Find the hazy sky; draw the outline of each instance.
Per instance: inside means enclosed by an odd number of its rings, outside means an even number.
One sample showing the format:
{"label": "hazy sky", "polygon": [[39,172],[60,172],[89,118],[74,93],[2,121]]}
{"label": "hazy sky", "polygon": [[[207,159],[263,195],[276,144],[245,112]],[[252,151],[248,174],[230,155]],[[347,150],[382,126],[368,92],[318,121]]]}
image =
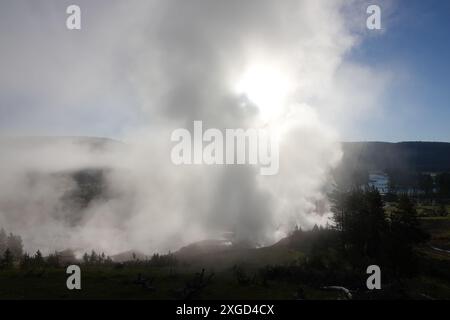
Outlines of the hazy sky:
{"label": "hazy sky", "polygon": [[[159,26],[156,16],[144,26],[139,20],[133,21],[134,9],[128,11],[126,5],[122,5],[120,10],[115,9],[116,1],[38,1],[4,0],[0,4],[0,133],[12,134],[91,135],[121,138],[123,131],[141,126],[143,121],[149,121],[141,115],[140,92],[134,87],[136,79],[127,70],[145,68],[144,64],[136,66],[132,58],[150,54],[141,52],[138,43],[156,39],[145,38],[146,31]],[[337,124],[343,140],[434,140],[449,141],[450,97],[450,64],[448,60],[450,53],[450,5],[449,1],[435,0],[431,1],[410,0],[406,1],[371,1],[382,6],[382,31],[364,32],[366,15],[359,1],[353,1],[357,24],[356,31],[363,34],[344,56],[347,62],[368,66],[380,74],[388,74],[391,80],[385,85],[378,88],[377,108],[372,108],[351,125]],[[82,31],[68,31],[65,27],[65,8],[74,2],[82,6]],[[177,50],[178,42],[183,46],[191,40],[194,47],[196,39],[186,34],[185,38],[171,39],[163,44],[172,50]],[[173,29],[177,28],[177,16],[182,20],[183,12],[174,13]],[[322,24],[332,24],[334,20],[326,20]],[[255,13],[254,19],[264,19]],[[172,30],[163,31],[170,36]],[[206,58],[209,52],[202,52]]]}
{"label": "hazy sky", "polygon": [[394,141],[403,140],[431,140],[450,141],[450,129],[449,125],[450,111],[450,2],[439,0],[423,1],[419,0],[397,1],[395,7],[391,14],[386,31],[380,36],[366,38],[360,47],[353,50],[349,58],[373,65],[384,70],[398,70],[402,75],[398,82],[388,88],[386,97],[384,101],[384,114],[382,118],[365,121],[355,127],[348,139],[390,140]]}

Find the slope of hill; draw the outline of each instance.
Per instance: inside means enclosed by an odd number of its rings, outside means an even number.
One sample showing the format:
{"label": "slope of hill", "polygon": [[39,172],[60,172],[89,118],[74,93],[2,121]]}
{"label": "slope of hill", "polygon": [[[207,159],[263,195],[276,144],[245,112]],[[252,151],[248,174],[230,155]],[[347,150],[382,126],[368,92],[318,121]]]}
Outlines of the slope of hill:
{"label": "slope of hill", "polygon": [[92,150],[104,150],[114,145],[122,145],[123,143],[119,141],[108,138],[99,137],[77,136],[0,136],[0,147],[34,147],[38,146],[40,147],[48,145],[61,144],[65,144],[67,145],[74,144],[88,147]]}
{"label": "slope of hill", "polygon": [[359,167],[364,166],[370,171],[403,170],[418,172],[441,172],[450,171],[450,143],[442,142],[401,142],[397,143],[377,142],[343,142],[342,147],[344,152],[343,163],[351,167]]}

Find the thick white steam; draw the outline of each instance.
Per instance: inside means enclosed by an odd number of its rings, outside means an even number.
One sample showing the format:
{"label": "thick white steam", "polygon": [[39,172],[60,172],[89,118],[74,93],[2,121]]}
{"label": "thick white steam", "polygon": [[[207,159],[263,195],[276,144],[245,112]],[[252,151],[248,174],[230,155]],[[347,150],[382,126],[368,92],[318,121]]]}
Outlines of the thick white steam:
{"label": "thick white steam", "polygon": [[[236,239],[258,245],[270,244],[286,235],[297,225],[305,228],[327,223],[328,213],[325,191],[330,184],[328,171],[340,161],[339,130],[375,104],[386,78],[365,66],[353,64],[345,57],[359,42],[355,14],[365,18],[364,6],[358,1],[350,11],[346,1],[193,0],[183,1],[156,1],[78,1],[83,13],[82,30],[75,34],[64,29],[57,17],[64,21],[64,5],[46,3],[38,10],[33,5],[20,2],[5,9],[15,12],[26,24],[5,35],[5,48],[0,61],[0,84],[10,94],[2,103],[17,103],[16,128],[2,123],[3,131],[14,134],[90,135],[103,132],[124,142],[104,151],[65,141],[24,147],[1,154],[0,206],[0,225],[23,236],[27,250],[48,251],[73,248],[79,251],[94,249],[112,253],[133,249],[147,252],[174,250],[193,241],[221,237],[224,232],[232,231]],[[193,120],[200,120],[208,128],[272,128],[280,137],[280,170],[276,176],[261,176],[257,167],[242,165],[209,165],[175,166],[170,159],[172,130],[179,128],[192,129]],[[53,174],[84,168],[108,168],[104,180],[107,197],[95,199],[76,213],[64,203],[64,195],[76,186],[69,176]],[[34,184],[29,172],[40,173]],[[77,220],[69,217],[78,213]]]}

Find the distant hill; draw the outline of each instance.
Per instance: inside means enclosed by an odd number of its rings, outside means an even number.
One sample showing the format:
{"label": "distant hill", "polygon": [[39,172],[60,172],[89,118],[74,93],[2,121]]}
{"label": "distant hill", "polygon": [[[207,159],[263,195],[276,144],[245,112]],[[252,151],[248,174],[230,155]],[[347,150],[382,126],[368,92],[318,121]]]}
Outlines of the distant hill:
{"label": "distant hill", "polygon": [[229,245],[225,240],[204,240],[186,246],[182,248],[174,253],[175,258],[179,261],[185,263],[194,268],[201,269],[199,268],[213,269],[217,271],[231,268],[236,265],[248,267],[257,267],[261,265],[270,265],[287,263],[298,258],[299,254],[293,250],[288,246],[273,246],[257,248],[245,245]]}
{"label": "distant hill", "polygon": [[[108,199],[112,196],[108,193],[107,178],[108,174],[118,168],[112,168],[107,160],[110,155],[126,152],[126,145],[119,141],[111,139],[94,137],[44,136],[0,136],[0,174],[3,175],[8,172],[16,172],[16,179],[22,183],[23,188],[28,188],[32,191],[35,186],[57,182],[59,189],[64,191],[60,199],[63,207],[55,207],[54,216],[73,226],[78,225],[82,220],[85,214],[85,210],[91,202],[100,199]],[[0,197],[0,210],[11,210],[11,200]],[[22,203],[17,203],[12,208],[20,207]]]}
{"label": "distant hill", "polygon": [[120,141],[108,138],[99,137],[77,136],[0,136],[0,148],[14,148],[43,147],[57,144],[60,145],[77,145],[86,147],[92,151],[106,151],[113,147],[123,146],[124,144]]}
{"label": "distant hill", "polygon": [[364,166],[370,171],[378,171],[395,170],[400,169],[415,172],[441,172],[450,171],[450,143],[442,142],[401,142],[397,143],[379,142],[343,142],[342,147],[344,152],[343,161],[343,165],[351,167],[357,167]]}
{"label": "distant hill", "polygon": [[115,262],[122,262],[139,260],[143,261],[149,258],[148,256],[139,251],[131,250],[114,255],[110,258]]}
{"label": "distant hill", "polygon": [[[342,146],[344,154],[342,163],[348,166],[364,166],[371,171],[383,171],[390,169],[402,168],[404,170],[422,172],[437,172],[450,171],[450,143],[444,142],[400,142],[396,143],[382,142],[343,142]],[[11,148],[25,148],[29,147],[38,148],[45,146],[54,144],[63,145],[78,145],[86,147],[90,150],[96,152],[107,152],[112,149],[116,149],[125,151],[125,144],[119,141],[107,138],[94,137],[58,136],[53,137],[49,136],[42,136],[38,137],[34,136],[10,137],[0,136],[0,148],[5,152]]]}

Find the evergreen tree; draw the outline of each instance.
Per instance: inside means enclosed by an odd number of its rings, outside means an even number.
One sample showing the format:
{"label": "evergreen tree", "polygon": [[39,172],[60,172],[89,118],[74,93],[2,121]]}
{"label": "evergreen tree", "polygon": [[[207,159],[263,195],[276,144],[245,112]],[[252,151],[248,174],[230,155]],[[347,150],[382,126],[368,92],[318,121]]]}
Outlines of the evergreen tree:
{"label": "evergreen tree", "polygon": [[0,229],[0,256],[2,256],[7,248],[7,235],[4,229],[2,229],[4,228]]}
{"label": "evergreen tree", "polygon": [[22,256],[23,252],[23,244],[22,240],[20,236],[17,236],[11,233],[10,234],[7,238],[6,243],[7,248],[9,248],[14,256],[14,257],[19,258]]}
{"label": "evergreen tree", "polygon": [[89,257],[89,263],[93,265],[95,265],[98,261],[98,257],[97,253],[93,250],[92,249],[91,254]]}
{"label": "evergreen tree", "polygon": [[331,194],[329,194],[329,198],[331,202],[331,210],[333,214],[332,219],[334,223],[334,227],[339,231],[344,231],[346,228],[346,198],[348,194],[340,189],[337,185]]}
{"label": "evergreen tree", "polygon": [[432,193],[433,192],[434,182],[432,176],[429,174],[420,174],[418,177],[418,184],[419,188],[423,191],[426,197],[429,197]]}
{"label": "evergreen tree", "polygon": [[417,212],[414,204],[407,195],[402,195],[399,197],[399,201],[395,211],[391,218],[391,228],[404,243],[408,245],[413,245],[422,242],[426,240],[427,236],[420,228],[419,223],[417,216]]}
{"label": "evergreen tree", "polygon": [[47,257],[47,261],[46,261],[48,266],[51,267],[56,268],[60,266],[60,255],[56,251],[52,254],[51,254]]}
{"label": "evergreen tree", "polygon": [[32,259],[28,253],[26,252],[24,253],[20,261],[20,268],[23,269],[28,269],[32,264]]}
{"label": "evergreen tree", "polygon": [[388,261],[397,277],[407,277],[413,275],[416,270],[417,263],[414,251],[414,246],[427,240],[428,235],[421,230],[419,226],[419,222],[417,218],[417,212],[414,204],[407,195],[401,195],[395,211],[391,216],[389,245],[386,247],[388,254]]}
{"label": "evergreen tree", "polygon": [[379,255],[381,251],[381,240],[387,229],[386,219],[381,196],[376,189],[367,189],[365,190],[358,188],[349,191],[335,190],[330,197],[332,204],[333,219],[335,224],[335,228],[340,232],[343,250],[349,250],[361,257],[374,257]]}
{"label": "evergreen tree", "polygon": [[13,265],[13,261],[14,257],[9,248],[7,248],[4,253],[3,256],[2,262],[3,268],[11,268]]}
{"label": "evergreen tree", "polygon": [[84,264],[89,264],[89,256],[86,252],[83,256],[83,260]]}
{"label": "evergreen tree", "polygon": [[450,173],[441,173],[436,176],[436,185],[438,193],[441,197],[445,198],[450,196]]}
{"label": "evergreen tree", "polygon": [[388,227],[385,213],[384,209],[384,205],[380,193],[374,188],[365,192],[365,196],[367,204],[367,208],[368,216],[366,219],[363,218],[365,222],[365,229],[367,240],[367,246],[366,248],[368,256],[377,257],[381,254],[381,242],[383,237],[387,231]]}
{"label": "evergreen tree", "polygon": [[34,256],[33,259],[33,264],[36,266],[43,266],[44,264],[44,260],[41,252],[39,251],[41,250],[37,250],[37,251]]}

